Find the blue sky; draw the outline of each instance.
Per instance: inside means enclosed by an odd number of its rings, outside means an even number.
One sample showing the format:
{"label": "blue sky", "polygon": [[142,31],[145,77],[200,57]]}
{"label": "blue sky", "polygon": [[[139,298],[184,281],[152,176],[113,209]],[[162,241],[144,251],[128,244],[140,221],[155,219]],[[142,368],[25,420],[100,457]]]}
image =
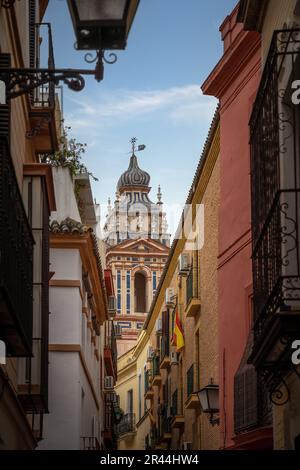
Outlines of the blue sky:
{"label": "blue sky", "polygon": [[[126,51],[118,51],[118,61],[113,65],[106,65],[104,80],[99,84],[91,77],[86,77],[86,88],[79,93],[73,92],[64,87],[64,115],[66,124],[72,126],[72,135],[80,142],[88,143],[84,163],[100,180],[92,184],[94,195],[102,205],[103,223],[106,212],[106,201],[109,196],[114,200],[116,184],[121,173],[127,169],[129,160],[130,138],[135,136],[139,139],[138,143],[146,145],[146,150],[138,154],[140,166],[151,174],[151,198],[155,203],[158,184],[162,186],[163,200],[167,205],[171,232],[175,231],[180,212],[179,205],[184,204],[202,149],[216,104],[214,98],[202,96],[200,86],[222,55],[223,44],[220,37],[219,26],[236,4],[236,0],[141,0],[129,38]],[[75,39],[65,0],[52,0],[49,4],[45,20],[51,22],[54,45],[56,67],[89,68],[83,58],[83,54],[72,49]],[[174,216],[170,208],[176,204],[178,209]]]}

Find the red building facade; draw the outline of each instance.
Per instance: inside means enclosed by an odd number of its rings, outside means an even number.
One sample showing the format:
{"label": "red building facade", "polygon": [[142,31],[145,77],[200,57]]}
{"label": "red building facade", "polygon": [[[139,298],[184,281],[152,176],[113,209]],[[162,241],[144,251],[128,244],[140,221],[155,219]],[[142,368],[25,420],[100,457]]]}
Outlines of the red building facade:
{"label": "red building facade", "polygon": [[219,223],[218,287],[219,297],[219,348],[220,432],[221,448],[272,448],[272,429],[270,425],[270,416],[261,414],[258,409],[259,393],[259,380],[253,367],[246,364],[251,344],[252,299],[251,230],[251,213],[249,121],[260,80],[261,57],[259,33],[243,30],[243,25],[237,22],[238,5],[220,27],[224,48],[223,56],[202,86],[203,93],[217,97],[220,102],[220,161],[221,169]]}

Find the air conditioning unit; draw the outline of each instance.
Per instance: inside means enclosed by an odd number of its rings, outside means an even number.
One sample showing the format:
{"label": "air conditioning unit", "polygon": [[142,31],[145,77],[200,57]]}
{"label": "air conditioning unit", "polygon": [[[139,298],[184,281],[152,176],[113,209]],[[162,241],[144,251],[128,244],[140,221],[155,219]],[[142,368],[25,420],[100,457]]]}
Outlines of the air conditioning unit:
{"label": "air conditioning unit", "polygon": [[183,442],[183,450],[187,450],[185,451],[191,450],[192,446],[192,442]]}
{"label": "air conditioning unit", "polygon": [[190,266],[190,257],[188,253],[184,253],[180,255],[178,264],[179,270],[179,274],[181,275],[185,275],[189,272]]}
{"label": "air conditioning unit", "polygon": [[147,352],[147,361],[151,361],[154,354],[154,348],[151,346],[149,346]]}
{"label": "air conditioning unit", "polygon": [[108,312],[110,316],[110,317],[114,317],[116,314],[116,297],[114,296],[109,296],[108,301]]}
{"label": "air conditioning unit", "polygon": [[165,298],[165,303],[167,307],[173,307],[174,305],[174,303],[175,293],[173,288],[168,288],[166,289]]}
{"label": "air conditioning unit", "polygon": [[179,361],[179,353],[175,352],[171,352],[170,361],[171,365],[178,365]]}
{"label": "air conditioning unit", "polygon": [[160,318],[156,320],[156,333],[162,333],[162,319]]}
{"label": "air conditioning unit", "polygon": [[114,380],[113,376],[105,376],[104,379],[104,389],[107,390],[112,390],[114,387]]}

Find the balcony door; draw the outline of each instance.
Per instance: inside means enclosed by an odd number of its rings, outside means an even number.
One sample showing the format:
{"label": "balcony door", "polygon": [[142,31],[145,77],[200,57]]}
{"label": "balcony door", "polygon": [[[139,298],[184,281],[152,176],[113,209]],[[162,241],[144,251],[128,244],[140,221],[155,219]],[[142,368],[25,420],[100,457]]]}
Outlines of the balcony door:
{"label": "balcony door", "polygon": [[146,313],[147,309],[146,308],[146,286],[147,282],[146,277],[143,272],[137,272],[134,277],[134,281],[135,305],[135,312],[138,313]]}
{"label": "balcony door", "polygon": [[128,414],[132,414],[133,412],[133,391],[131,388],[127,393],[127,412]]}

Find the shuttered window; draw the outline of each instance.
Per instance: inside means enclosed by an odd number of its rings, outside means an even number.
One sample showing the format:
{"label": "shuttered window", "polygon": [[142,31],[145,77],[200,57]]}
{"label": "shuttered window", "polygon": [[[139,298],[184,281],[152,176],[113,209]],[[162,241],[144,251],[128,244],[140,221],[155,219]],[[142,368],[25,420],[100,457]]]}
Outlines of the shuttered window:
{"label": "shuttered window", "polygon": [[257,373],[254,367],[247,365],[235,375],[234,384],[234,416],[235,432],[239,433],[253,427],[258,426],[257,396],[258,394]]}
{"label": "shuttered window", "polygon": [[[0,104],[0,138],[4,137],[8,139],[9,142],[10,132],[10,106],[9,102],[5,104]],[[4,54],[0,54],[0,66],[1,68],[10,67],[10,54],[2,53]]]}

